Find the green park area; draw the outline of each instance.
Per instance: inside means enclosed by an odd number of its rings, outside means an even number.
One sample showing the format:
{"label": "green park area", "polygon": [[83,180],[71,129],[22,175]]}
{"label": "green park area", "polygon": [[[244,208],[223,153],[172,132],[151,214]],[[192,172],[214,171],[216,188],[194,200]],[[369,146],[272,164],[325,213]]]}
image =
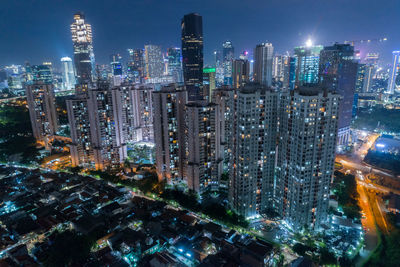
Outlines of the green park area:
{"label": "green park area", "polygon": [[360,208],[358,204],[358,199],[359,195],[357,191],[357,185],[356,180],[354,175],[350,174],[344,174],[339,171],[335,171],[335,176],[333,182],[332,189],[337,199],[339,207],[342,209],[344,214],[347,218],[360,221],[361,217]]}

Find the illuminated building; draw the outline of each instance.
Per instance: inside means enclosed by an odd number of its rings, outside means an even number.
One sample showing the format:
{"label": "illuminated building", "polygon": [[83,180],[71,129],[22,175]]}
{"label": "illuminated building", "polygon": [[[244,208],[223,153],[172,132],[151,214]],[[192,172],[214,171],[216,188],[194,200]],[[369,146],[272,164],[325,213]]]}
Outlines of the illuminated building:
{"label": "illuminated building", "polygon": [[296,70],[296,79],[295,86],[300,86],[310,84],[318,84],[319,78],[318,79],[319,64],[319,60],[320,52],[323,48],[323,46],[314,46],[309,42],[307,46],[297,47],[293,50],[296,58],[297,63]]}
{"label": "illuminated building", "polygon": [[366,64],[364,65],[365,71],[365,73],[363,85],[363,90],[361,90],[365,93],[367,93],[372,91],[372,85],[373,79],[375,75],[376,70],[374,65],[370,64]]}
{"label": "illuminated building", "polygon": [[181,53],[180,48],[168,48],[167,52],[168,66],[168,74],[172,76],[175,83],[182,83],[183,81],[183,77],[181,59]]}
{"label": "illuminated building", "polygon": [[164,70],[164,66],[163,59],[161,51],[161,47],[156,45],[145,45],[144,59],[145,65],[145,71],[146,79],[155,79],[160,78],[163,76]]}
{"label": "illuminated building", "polygon": [[121,59],[122,61],[122,57],[118,54],[113,54],[115,55],[111,55],[110,60],[111,58],[111,68],[113,80],[113,84],[114,86],[118,86],[121,85],[122,81],[122,77],[123,73]]}
{"label": "illuminated building", "polygon": [[400,74],[399,76],[400,70],[400,51],[393,51],[393,62],[390,71],[388,83],[387,93],[390,94],[394,94],[395,88],[396,90],[399,86],[400,88]]}
{"label": "illuminated building", "polygon": [[273,200],[274,184],[275,152],[277,136],[277,107],[278,93],[271,90],[264,85],[254,84],[248,84],[237,90],[234,103],[233,138],[232,151],[233,163],[230,174],[229,198],[230,206],[237,212],[247,218],[257,216],[272,208]]}
{"label": "illuminated building", "polygon": [[143,82],[145,75],[144,53],[143,49],[128,49],[129,56],[128,71],[128,77],[134,82],[139,83]]}
{"label": "illuminated building", "polygon": [[33,65],[29,68],[31,68],[32,82],[40,82],[40,81],[46,84],[53,84],[53,77],[52,72],[51,63],[46,63],[48,64],[43,63],[43,65]]}
{"label": "illuminated building", "polygon": [[133,92],[133,96],[135,111],[139,120],[140,132],[138,136],[140,141],[153,142],[154,140],[153,117],[153,105],[152,94],[154,90],[154,87],[150,85],[136,85]]}
{"label": "illuminated building", "polygon": [[254,68],[253,72],[254,82],[264,85],[268,86],[272,86],[272,77],[273,59],[273,55],[274,49],[271,43],[264,43],[257,45],[254,51]]}
{"label": "illuminated building", "polygon": [[232,61],[234,58],[234,48],[231,41],[227,41],[223,43],[223,48],[222,52],[223,58],[223,65],[224,85],[232,86],[233,83],[232,78]]}
{"label": "illuminated building", "polygon": [[202,91],[203,81],[203,35],[202,18],[199,14],[191,13],[184,16],[181,22],[182,36],[181,34],[182,48],[182,58],[184,82],[188,95],[188,101],[195,101],[203,99]]}
{"label": "illuminated building", "polygon": [[75,88],[76,81],[75,78],[75,74],[72,62],[72,59],[68,57],[63,57],[62,59],[61,57],[62,71],[62,89],[65,90],[74,90]]}
{"label": "illuminated building", "polygon": [[216,88],[216,69],[214,68],[204,68],[203,71],[203,95],[206,100],[210,100],[211,102],[211,98],[213,90]]}
{"label": "illuminated building", "polygon": [[237,60],[232,60],[232,70],[233,84],[233,88],[238,89],[238,88],[243,86],[250,81],[250,65],[248,60],[242,59],[235,59]]}
{"label": "illuminated building", "polygon": [[330,91],[335,92],[341,96],[339,108],[338,137],[337,145],[341,148],[341,146],[347,146],[350,138],[350,127],[352,119],[352,112],[354,100],[354,96],[357,79],[358,64],[354,59],[354,47],[349,44],[335,44],[332,46],[328,46],[321,50],[320,55],[319,78],[321,87]]}
{"label": "illuminated building", "polygon": [[92,29],[90,24],[85,23],[85,16],[81,13],[76,13],[74,16],[74,21],[71,25],[72,40],[73,44],[75,69],[78,81],[79,84],[93,82],[95,75],[95,63],[93,50],[92,37]]}
{"label": "illuminated building", "polygon": [[336,137],[337,133],[340,95],[329,92],[319,87],[301,87],[297,89],[282,93],[280,101],[279,114],[279,138],[276,179],[276,209],[282,218],[296,230],[306,226],[310,229],[318,229],[327,218],[328,206],[330,191],[330,184],[334,169]]}
{"label": "illuminated building", "polygon": [[200,194],[208,190],[216,191],[219,187],[219,179],[222,172],[223,152],[220,143],[220,117],[219,110],[216,104],[210,103],[206,101],[190,102],[186,106],[186,127],[187,161],[186,172],[188,188]]}
{"label": "illuminated building", "polygon": [[185,105],[187,101],[187,94],[185,90],[180,90],[183,88],[176,88],[175,85],[163,86],[160,91],[154,91],[153,94],[154,124],[154,138],[156,150],[156,166],[159,179],[166,179],[170,182],[184,179],[186,177],[185,172],[185,155],[186,151],[185,138]]}
{"label": "illuminated building", "polygon": [[363,92],[364,84],[366,69],[366,64],[363,64],[359,63],[358,65],[357,76],[355,92],[357,93],[361,93]]}
{"label": "illuminated building", "polygon": [[275,55],[273,59],[272,79],[273,78],[275,84],[279,87],[283,87],[288,88],[289,84],[289,79],[290,57],[287,55]]}
{"label": "illuminated building", "polygon": [[26,89],[26,94],[28,106],[33,135],[37,141],[44,142],[46,149],[49,149],[48,142],[50,137],[54,135],[58,128],[58,122],[55,105],[55,100],[53,84],[40,80],[35,80],[33,84],[28,85]]}

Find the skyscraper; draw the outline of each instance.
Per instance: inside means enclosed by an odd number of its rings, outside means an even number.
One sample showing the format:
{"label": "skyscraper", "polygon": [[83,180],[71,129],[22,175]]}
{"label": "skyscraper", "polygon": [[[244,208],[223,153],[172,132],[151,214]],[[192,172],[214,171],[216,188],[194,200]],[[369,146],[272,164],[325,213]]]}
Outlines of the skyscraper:
{"label": "skyscraper", "polygon": [[182,65],[181,60],[181,52],[180,48],[168,48],[167,52],[168,66],[168,74],[172,76],[175,83],[182,83],[183,81]]}
{"label": "skyscraper", "polygon": [[154,136],[156,151],[156,159],[157,173],[160,179],[166,179],[170,182],[184,179],[186,177],[185,164],[186,160],[185,125],[185,105],[187,101],[187,93],[174,85],[163,86],[160,91],[153,91],[154,123]]}
{"label": "skyscraper", "polygon": [[232,61],[234,58],[234,48],[231,41],[225,41],[223,44],[222,54],[223,56],[223,66],[224,72],[223,70],[224,76],[224,85],[229,85],[230,87],[233,83],[232,78]]}
{"label": "skyscraper", "polygon": [[157,79],[162,77],[164,72],[164,66],[163,59],[161,51],[161,47],[156,45],[145,45],[145,52],[144,56],[145,66],[145,71],[146,79]]}
{"label": "skyscraper", "polygon": [[28,85],[26,89],[27,103],[28,103],[30,119],[32,127],[33,135],[37,141],[44,143],[46,149],[49,149],[48,144],[49,138],[55,134],[57,130],[58,126],[58,121],[56,113],[55,102],[54,89],[52,83],[47,83],[42,80],[37,80],[32,84]]}
{"label": "skyscraper", "polygon": [[196,13],[191,13],[186,15],[185,15],[181,21],[182,37],[181,35],[182,45],[182,58],[184,82],[188,93],[188,101],[195,101],[203,99],[202,91],[203,81],[203,36],[202,17]]}
{"label": "skyscraper", "polygon": [[31,68],[32,81],[33,83],[38,82],[42,82],[46,84],[53,84],[53,77],[51,63],[46,63],[46,62],[41,65],[32,65]]}
{"label": "skyscraper", "polygon": [[285,221],[295,229],[307,228],[312,229],[318,228],[327,218],[330,184],[334,170],[336,135],[337,131],[340,95],[329,92],[319,87],[313,87],[305,88],[301,88],[286,92],[281,94],[279,113],[279,141],[276,180],[276,209]]}
{"label": "skyscraper", "polygon": [[90,24],[85,23],[85,16],[81,13],[76,13],[74,16],[74,21],[71,25],[72,40],[73,42],[74,58],[75,68],[78,81],[79,84],[85,83],[92,82],[95,75],[95,65],[94,57],[92,39],[92,29]]}
{"label": "skyscraper", "polygon": [[271,43],[264,43],[257,45],[254,51],[254,68],[253,73],[255,82],[263,85],[270,86],[272,85],[272,75],[273,59],[273,55],[274,49]]}
{"label": "skyscraper", "polygon": [[296,79],[295,86],[300,86],[310,84],[318,84],[319,79],[318,75],[319,69],[319,60],[320,52],[323,48],[323,46],[314,46],[311,44],[306,45],[308,46],[295,47],[294,52],[297,64],[296,69]]}
{"label": "skyscraper", "polygon": [[387,92],[390,94],[394,94],[394,90],[399,87],[400,87],[400,51],[393,51],[393,62],[391,67],[389,76]]}
{"label": "skyscraper", "polygon": [[128,71],[128,76],[132,81],[141,83],[145,76],[144,53],[143,49],[128,49],[129,56]]}
{"label": "skyscraper", "polygon": [[338,93],[341,96],[339,108],[338,139],[339,150],[343,146],[348,145],[350,134],[350,126],[352,118],[352,109],[354,100],[354,96],[357,79],[358,64],[354,59],[354,47],[349,44],[333,44],[335,45],[325,47],[320,53],[319,78],[322,88],[327,89],[330,91]]}
{"label": "skyscraper", "polygon": [[75,74],[72,62],[72,59],[68,57],[63,57],[62,59],[61,57],[62,71],[62,80],[63,78],[62,84],[63,90],[71,90],[75,89],[76,80],[75,79]]}
{"label": "skyscraper", "polygon": [[237,60],[232,60],[232,70],[233,84],[233,88],[238,89],[238,88],[243,86],[250,81],[250,65],[248,60],[242,59],[235,59]]}
{"label": "skyscraper", "polygon": [[273,204],[274,182],[275,153],[277,134],[277,109],[278,93],[268,89],[265,85],[253,84],[248,84],[237,90],[234,102],[233,139],[232,149],[233,163],[230,174],[229,199],[231,207],[240,214],[248,218],[259,215],[271,208]]}
{"label": "skyscraper", "polygon": [[123,70],[122,67],[122,58],[120,54],[114,54],[110,56],[112,77],[113,77],[113,84],[114,86],[118,86],[121,85],[122,81]]}
{"label": "skyscraper", "polygon": [[212,93],[213,91],[216,87],[216,69],[214,68],[204,68],[203,71],[203,93],[204,99],[211,101]]}

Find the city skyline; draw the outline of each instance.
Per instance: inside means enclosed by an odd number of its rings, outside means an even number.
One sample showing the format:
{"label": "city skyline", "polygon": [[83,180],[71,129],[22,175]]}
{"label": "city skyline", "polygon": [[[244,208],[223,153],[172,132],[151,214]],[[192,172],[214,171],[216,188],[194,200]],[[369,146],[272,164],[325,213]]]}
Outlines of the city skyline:
{"label": "city skyline", "polygon": [[[26,61],[36,64],[46,61],[58,62],[61,57],[67,56],[72,57],[71,41],[66,30],[71,15],[79,10],[84,12],[93,28],[93,40],[98,63],[107,63],[111,54],[120,53],[127,59],[126,49],[142,47],[146,44],[160,45],[165,52],[168,47],[179,46],[180,19],[183,13],[197,12],[204,17],[204,55],[206,64],[212,63],[212,50],[222,49],[222,43],[227,40],[232,41],[237,54],[244,50],[252,51],[256,44],[267,41],[272,43],[279,54],[288,51],[292,52],[292,47],[303,45],[309,37],[313,39],[315,44],[330,45],[337,41],[381,38],[385,37],[389,40],[383,44],[369,44],[367,52],[362,45],[356,45],[356,49],[361,49],[362,57],[368,52],[379,52],[383,62],[390,63],[392,50],[398,50],[395,44],[399,42],[396,32],[395,24],[387,23],[385,18],[394,17],[400,5],[393,0],[388,0],[385,9],[378,9],[381,3],[357,0],[341,5],[336,2],[331,4],[306,1],[308,5],[296,1],[263,3],[250,2],[246,8],[247,12],[243,13],[239,5],[225,1],[217,3],[207,2],[203,4],[194,3],[188,4],[177,1],[162,3],[158,1],[147,1],[140,3],[121,2],[116,4],[109,2],[94,6],[92,0],[81,3],[55,4],[49,1],[43,1],[39,6],[30,1],[23,3],[7,3],[7,13],[2,14],[3,25],[13,25],[12,29],[4,26],[3,35],[8,41],[0,45],[0,54],[3,59],[0,65],[21,64]],[[152,16],[147,15],[147,7],[157,3],[157,8]],[[222,19],[213,9],[225,8],[227,16]],[[285,20],[281,14],[288,16],[292,20]],[[356,9],[360,11],[353,15],[351,11]],[[268,12],[271,8],[275,12]],[[29,42],[29,49],[25,46]],[[240,15],[243,19],[237,20]],[[47,16],[41,16],[42,12]],[[52,23],[47,23],[50,19]]]}

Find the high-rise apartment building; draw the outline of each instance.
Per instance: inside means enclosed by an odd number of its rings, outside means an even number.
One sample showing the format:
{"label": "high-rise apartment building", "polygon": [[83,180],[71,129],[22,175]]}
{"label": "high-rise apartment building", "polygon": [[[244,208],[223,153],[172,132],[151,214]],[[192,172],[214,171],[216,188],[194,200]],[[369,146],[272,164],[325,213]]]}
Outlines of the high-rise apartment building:
{"label": "high-rise apartment building", "polygon": [[224,85],[232,86],[233,82],[232,77],[232,66],[234,58],[234,48],[231,41],[225,41],[222,46],[223,46],[222,52],[223,60],[223,67],[224,81]]}
{"label": "high-rise apartment building", "polygon": [[84,83],[93,82],[95,75],[95,63],[93,50],[92,35],[92,30],[91,25],[85,22],[85,16],[81,13],[76,13],[74,16],[74,21],[71,25],[72,41],[73,41],[74,59],[75,67],[78,83]]}
{"label": "high-rise apartment building", "polygon": [[187,100],[187,92],[181,88],[177,88],[175,85],[163,86],[160,91],[154,91],[152,96],[153,100],[154,122],[154,137],[156,153],[156,163],[159,179],[167,179],[169,182],[183,180],[186,176],[186,171],[185,167],[186,159],[185,126],[185,107]]}
{"label": "high-rise apartment building", "polygon": [[399,88],[400,86],[400,51],[393,51],[393,58],[392,65],[390,71],[388,83],[387,93],[392,94],[394,94],[395,89]]}
{"label": "high-rise apartment building", "polygon": [[182,36],[181,34],[182,46],[182,60],[184,81],[188,94],[188,101],[195,101],[203,99],[202,91],[203,81],[203,36],[202,17],[196,13],[191,13],[184,16],[181,22]]}
{"label": "high-rise apartment building", "polygon": [[312,84],[318,84],[319,80],[318,74],[319,72],[319,60],[320,52],[324,47],[319,45],[317,46],[310,45],[298,47],[297,46],[294,50],[297,65],[296,68],[296,79],[295,86],[300,86]]}
{"label": "high-rise apartment building", "polygon": [[232,60],[232,70],[233,84],[233,88],[237,89],[243,86],[250,81],[250,64],[248,60],[242,59],[235,59],[237,60]]}
{"label": "high-rise apartment building", "polygon": [[254,68],[253,70],[254,82],[264,85],[268,86],[272,86],[272,75],[273,61],[273,57],[274,49],[271,43],[264,43],[257,45],[254,51]]}
{"label": "high-rise apartment building", "polygon": [[216,104],[205,101],[187,103],[186,108],[186,135],[187,155],[186,172],[188,188],[200,194],[209,190],[214,191],[218,190],[219,186],[219,180],[222,173],[222,160],[223,152],[220,143],[220,118],[219,110]]}
{"label": "high-rise apartment building", "polygon": [[168,68],[168,74],[172,76],[174,82],[177,83],[182,83],[183,81],[182,65],[181,60],[181,49],[179,48],[168,48],[167,52]]}
{"label": "high-rise apartment building", "polygon": [[355,89],[357,80],[358,63],[354,59],[354,47],[349,44],[335,44],[332,46],[326,46],[320,53],[319,78],[322,88],[327,89],[330,91],[338,93],[341,97],[339,108],[338,139],[338,148],[348,145],[350,134],[350,127],[351,123]]}
{"label": "high-rise apartment building", "polygon": [[61,57],[62,71],[62,89],[65,90],[74,90],[75,88],[76,81],[75,76],[75,72],[73,66],[72,59],[68,57],[63,57],[62,59]]}
{"label": "high-rise apartment building", "polygon": [[229,199],[231,207],[240,214],[248,218],[260,215],[273,207],[274,182],[275,154],[277,135],[277,109],[278,93],[268,89],[265,85],[253,84],[249,84],[237,90],[234,102],[233,139],[232,149],[233,163],[230,174]]}
{"label": "high-rise apartment building", "polygon": [[330,190],[330,183],[333,176],[335,157],[336,134],[337,134],[340,95],[330,92],[319,87],[302,87],[281,94],[279,116],[279,139],[276,181],[276,209],[285,221],[295,229],[307,228],[312,229],[318,228],[327,218],[327,214]]}
{"label": "high-rise apartment building", "polygon": [[144,59],[145,65],[145,69],[146,79],[157,79],[162,77],[164,72],[164,68],[163,57],[161,51],[161,47],[156,45],[145,45]]}
{"label": "high-rise apartment building", "polygon": [[57,130],[58,126],[58,121],[56,112],[55,103],[54,88],[52,83],[46,83],[40,80],[36,80],[33,84],[28,85],[26,89],[26,94],[29,111],[30,118],[32,127],[33,135],[37,141],[44,143],[46,149],[49,149],[48,144],[49,138],[55,134]]}

